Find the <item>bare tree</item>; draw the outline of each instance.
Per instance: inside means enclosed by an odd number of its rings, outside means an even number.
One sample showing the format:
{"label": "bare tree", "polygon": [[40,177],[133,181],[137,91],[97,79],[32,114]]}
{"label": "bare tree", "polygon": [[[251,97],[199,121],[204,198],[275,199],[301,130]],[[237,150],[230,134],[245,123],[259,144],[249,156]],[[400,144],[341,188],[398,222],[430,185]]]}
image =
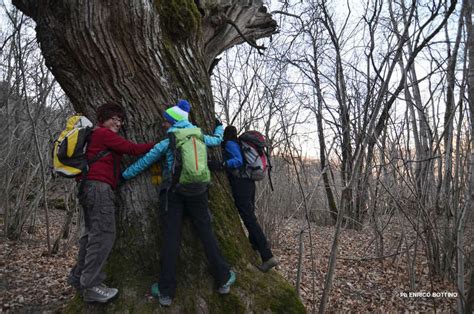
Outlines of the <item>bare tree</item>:
{"label": "bare tree", "polygon": [[[470,136],[471,150],[469,164],[470,173],[469,176],[469,189],[467,207],[467,215],[470,219],[468,221],[472,224],[474,217],[473,211],[474,201],[474,154],[472,150],[473,146],[474,122],[474,41],[474,37],[473,28],[474,26],[471,15],[473,11],[474,1],[470,0],[464,0],[462,4],[466,7],[465,15],[467,27],[467,41],[469,46],[468,51],[469,56],[468,77],[468,82],[469,86],[468,93],[468,99],[470,118],[470,128],[471,138]],[[469,263],[470,269],[469,284],[466,302],[465,303],[465,312],[468,313],[474,311],[474,250],[472,246],[473,241],[471,233]]]}
{"label": "bare tree", "polygon": [[[59,128],[53,126],[56,117],[59,112],[51,108],[52,99],[61,93],[44,64],[32,31],[33,22],[16,9],[3,6],[2,10],[7,18],[6,25],[11,34],[3,43],[2,48],[5,53],[1,54],[5,67],[0,70],[5,80],[1,85],[1,99],[0,114],[2,122],[1,128],[5,135],[0,144],[3,155],[0,168],[4,182],[0,190],[5,211],[6,222],[5,235],[12,239],[18,239],[28,223],[28,232],[33,233],[38,220],[37,215],[38,208],[45,209],[45,221],[49,248],[48,203],[47,192],[51,178],[48,166],[50,156],[49,148],[52,138],[50,134]],[[37,187],[41,187],[42,193],[38,193]]]}

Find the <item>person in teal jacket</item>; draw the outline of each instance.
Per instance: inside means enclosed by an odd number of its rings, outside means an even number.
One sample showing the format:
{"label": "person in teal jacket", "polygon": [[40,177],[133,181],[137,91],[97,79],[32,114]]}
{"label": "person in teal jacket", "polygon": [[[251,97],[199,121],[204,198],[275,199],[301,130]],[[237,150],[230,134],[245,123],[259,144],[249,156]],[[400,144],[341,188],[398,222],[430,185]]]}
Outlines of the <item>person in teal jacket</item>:
{"label": "person in teal jacket", "polygon": [[[171,172],[174,157],[170,145],[170,139],[166,138],[155,145],[149,152],[126,169],[122,174],[124,180],[130,179],[142,172],[165,156],[165,167],[163,167],[163,183],[160,187],[159,213],[163,240],[160,255],[160,267],[159,282],[152,285],[152,295],[158,298],[160,304],[164,306],[170,306],[176,290],[176,264],[180,248],[182,220],[185,211],[190,216],[204,247],[205,253],[220,294],[226,294],[230,292],[230,287],[235,281],[235,274],[223,257],[212,229],[208,206],[208,194],[207,190],[196,196],[187,196],[182,194],[172,185]],[[191,106],[187,100],[179,100],[177,104],[163,112],[166,120],[165,126],[168,134],[182,128],[196,128],[193,124],[188,121],[188,117]],[[216,118],[216,128],[212,136],[204,135],[204,143],[209,147],[221,145],[223,136],[223,126]]]}

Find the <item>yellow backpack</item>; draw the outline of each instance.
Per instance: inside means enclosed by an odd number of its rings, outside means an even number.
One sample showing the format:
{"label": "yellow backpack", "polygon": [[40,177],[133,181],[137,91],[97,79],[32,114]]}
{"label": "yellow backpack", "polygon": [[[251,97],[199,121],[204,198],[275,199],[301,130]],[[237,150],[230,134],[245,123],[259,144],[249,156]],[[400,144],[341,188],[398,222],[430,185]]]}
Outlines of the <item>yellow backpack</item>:
{"label": "yellow backpack", "polygon": [[75,177],[84,172],[87,172],[89,164],[108,154],[108,151],[101,152],[90,161],[87,160],[85,155],[89,138],[93,130],[93,125],[91,121],[84,116],[80,115],[75,115],[67,119],[65,130],[61,132],[58,138],[54,143],[53,150],[53,164],[54,172],[62,176],[70,178]]}

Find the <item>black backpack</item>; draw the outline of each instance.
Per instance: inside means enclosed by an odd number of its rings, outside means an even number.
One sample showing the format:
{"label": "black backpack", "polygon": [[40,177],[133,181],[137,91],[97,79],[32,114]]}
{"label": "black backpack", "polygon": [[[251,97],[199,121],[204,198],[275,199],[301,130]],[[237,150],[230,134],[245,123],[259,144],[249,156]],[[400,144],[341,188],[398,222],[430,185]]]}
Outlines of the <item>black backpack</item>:
{"label": "black backpack", "polygon": [[247,131],[238,137],[238,141],[242,154],[244,164],[242,168],[236,169],[233,173],[236,177],[248,178],[255,181],[262,181],[267,173],[272,191],[273,187],[270,174],[272,166],[268,150],[268,144],[265,137],[259,131]]}

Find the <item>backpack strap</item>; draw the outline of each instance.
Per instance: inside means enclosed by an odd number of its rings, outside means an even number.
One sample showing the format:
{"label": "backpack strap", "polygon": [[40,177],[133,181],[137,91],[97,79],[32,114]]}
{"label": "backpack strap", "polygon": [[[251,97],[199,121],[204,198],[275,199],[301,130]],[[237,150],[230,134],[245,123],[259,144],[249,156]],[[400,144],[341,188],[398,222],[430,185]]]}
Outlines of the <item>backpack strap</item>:
{"label": "backpack strap", "polygon": [[[92,159],[87,162],[87,167],[84,171],[83,169],[83,179],[80,181],[84,181],[88,178],[87,177],[89,170],[89,166],[93,163],[94,163],[100,159],[108,155],[111,151],[107,149],[96,154]],[[115,177],[116,167],[115,158],[114,160],[114,175]]]}
{"label": "backpack strap", "polygon": [[268,169],[267,174],[268,172],[269,183],[272,191],[273,193],[274,189],[272,182],[270,173],[272,168],[272,167],[268,151],[266,149],[264,152],[267,158],[268,165]]}
{"label": "backpack strap", "polygon": [[[80,179],[78,194],[81,195],[83,191],[83,185],[86,180],[87,182],[87,178],[89,170],[89,165],[90,165],[95,162],[109,154],[111,151],[107,149],[108,150],[101,151],[95,155],[92,159],[87,162],[87,165],[86,169],[83,170],[83,176],[81,180]],[[114,160],[114,175],[115,177],[116,168],[115,170],[116,166],[115,159]]]}
{"label": "backpack strap", "polygon": [[179,168],[178,164],[180,161],[180,157],[177,150],[177,143],[176,136],[173,132],[169,132],[169,141],[170,139],[169,148],[172,153],[173,159],[171,167],[170,178],[170,187],[176,185],[179,179],[179,175],[177,172],[179,171],[178,167]]}
{"label": "backpack strap", "polygon": [[[108,149],[101,151],[94,156],[91,160],[87,160],[87,167],[84,171],[83,169],[83,175],[84,179],[80,180],[83,181],[87,179],[87,177],[89,169],[89,165],[90,165],[95,162],[112,152]],[[90,145],[92,133],[92,129],[90,129],[90,131],[87,137],[86,141],[88,147]],[[115,175],[116,170],[115,159],[113,159],[114,163],[114,177],[116,174]]]}
{"label": "backpack strap", "polygon": [[169,182],[166,183],[167,185],[165,189],[165,212],[169,211],[168,210],[168,205],[169,191],[173,185],[174,186],[177,183],[175,177],[178,177],[174,174],[176,174],[176,167],[178,160],[177,154],[176,135],[172,132],[171,131],[168,135],[169,141],[169,149],[171,150],[173,158],[170,174],[169,172],[168,176],[170,177],[165,179]]}
{"label": "backpack strap", "polygon": [[[106,150],[101,151],[97,154],[89,161],[88,160],[88,165],[89,165],[95,162],[101,158],[104,157],[110,153],[112,152],[108,149]],[[115,159],[114,161],[114,169],[115,167]],[[114,171],[115,173],[115,168]]]}
{"label": "backpack strap", "polygon": [[[119,170],[119,165],[116,158],[116,154],[113,153],[115,152],[111,152],[113,163],[113,173],[114,177],[118,182],[120,173]],[[107,155],[106,153],[104,156]]]}
{"label": "backpack strap", "polygon": [[245,153],[245,152],[242,145],[242,140],[239,138],[238,137],[237,143],[241,154],[242,160],[242,166],[237,169],[238,175],[238,177],[243,178],[245,178],[247,170],[247,161],[244,155]]}

